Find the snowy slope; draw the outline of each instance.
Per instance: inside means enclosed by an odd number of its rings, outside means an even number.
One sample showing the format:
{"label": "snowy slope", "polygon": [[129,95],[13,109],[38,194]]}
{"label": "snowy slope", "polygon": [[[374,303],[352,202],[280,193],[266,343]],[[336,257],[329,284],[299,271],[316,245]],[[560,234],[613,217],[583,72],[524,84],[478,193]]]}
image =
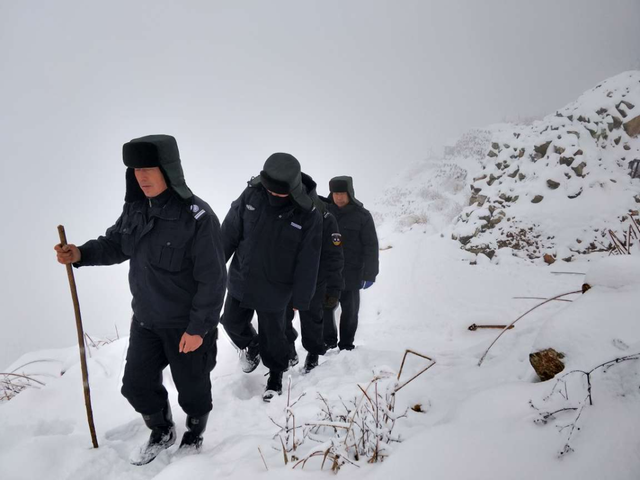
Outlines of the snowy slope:
{"label": "snowy slope", "polygon": [[[408,478],[523,479],[637,479],[640,471],[640,433],[635,427],[640,419],[636,362],[627,362],[613,383],[593,379],[598,389],[595,405],[584,408],[579,429],[570,444],[575,451],[561,460],[557,457],[567,441],[568,430],[534,423],[542,411],[553,382],[537,383],[527,358],[542,326],[554,314],[559,322],[582,302],[549,304],[524,319],[495,345],[481,368],[476,362],[498,332],[493,330],[471,332],[466,328],[473,323],[507,323],[535,304],[536,300],[513,300],[513,296],[549,296],[581,288],[582,275],[552,275],[547,267],[532,266],[520,261],[510,264],[468,266],[455,242],[416,229],[387,235],[382,239],[390,248],[381,252],[381,276],[375,286],[364,293],[356,351],[326,354],[317,369],[306,376],[296,369],[291,373],[293,398],[306,394],[293,408],[298,424],[317,421],[324,404],[316,396],[320,392],[337,412],[343,402],[362,397],[357,385],[366,386],[376,372],[398,372],[405,348],[435,358],[436,365],[396,394],[397,413],[419,404],[424,413],[407,410],[407,416],[398,420],[394,432],[403,442],[390,444],[389,457],[381,464],[368,464],[365,460],[341,467],[339,474],[355,478]],[[0,405],[0,461],[3,479],[97,479],[270,478],[305,478],[331,474],[327,469],[320,473],[321,459],[311,459],[303,470],[285,465],[274,436],[285,417],[286,395],[267,405],[261,399],[265,368],[248,375],[240,372],[235,352],[223,334],[219,342],[218,367],[212,372],[214,407],[202,454],[179,459],[166,452],[147,467],[131,467],[127,461],[130,451],[148,436],[142,421],[118,393],[127,343],[126,337],[93,351],[89,363],[94,408],[100,448],[92,450],[85,418],[76,349],[32,353],[14,366],[39,358],[56,360],[21,368],[26,374],[65,368],[64,376],[39,377],[47,386],[27,389],[12,400]],[[638,294],[637,285],[614,297],[623,314],[630,314]],[[401,379],[406,380],[428,364],[422,359],[410,356]],[[171,379],[166,379],[180,434],[184,420]],[[318,445],[309,438],[298,449],[299,458]],[[584,272],[590,264],[576,263],[572,267]],[[605,305],[609,300],[605,292],[597,301]],[[264,454],[267,470],[257,448]]]}
{"label": "snowy slope", "polygon": [[[398,440],[382,446],[386,458],[381,464],[350,456],[337,475],[359,478],[502,480],[527,479],[636,480],[640,477],[640,363],[633,355],[640,352],[640,325],[637,321],[640,270],[635,256],[608,258],[604,252],[573,256],[572,262],[549,266],[529,262],[527,256],[549,251],[559,258],[602,234],[603,228],[621,226],[619,216],[634,206],[639,180],[629,180],[613,137],[619,134],[635,153],[637,139],[624,138],[620,129],[612,129],[608,138],[592,138],[586,127],[606,125],[605,112],[588,115],[595,108],[619,108],[615,95],[631,97],[627,82],[640,80],[634,71],[609,80],[558,114],[528,126],[518,126],[519,138],[515,138],[513,125],[499,125],[466,133],[443,159],[418,162],[395,179],[370,208],[377,222],[380,239],[380,275],[374,287],[362,292],[360,323],[354,352],[328,352],[317,369],[305,376],[297,367],[290,372],[292,409],[297,427],[327,421],[324,411],[331,410],[335,422],[346,407],[367,404],[362,392],[376,376],[381,395],[393,387],[406,349],[435,359],[435,365],[396,393],[393,416],[398,416],[391,436]],[[85,415],[77,347],[31,353],[17,360],[8,370],[38,380],[9,401],[0,402],[0,476],[1,480],[38,479],[72,480],[89,479],[278,478],[324,478],[331,473],[327,464],[321,472],[322,458],[313,457],[303,466],[284,465],[279,430],[287,415],[287,394],[266,405],[260,397],[266,381],[263,365],[250,375],[241,373],[235,350],[222,332],[218,344],[218,364],[212,373],[214,406],[201,455],[179,458],[174,447],[146,467],[135,467],[128,464],[129,453],[149,435],[142,421],[119,393],[128,338],[121,338],[96,348],[90,347],[89,370],[99,449],[92,449]],[[474,219],[497,214],[488,208],[517,183],[508,174],[477,193],[488,196],[483,207],[468,204],[473,179],[496,171],[504,156],[527,177],[517,184],[521,200],[546,187],[546,172],[558,172],[561,154],[553,148],[580,149],[589,161],[588,176],[567,178],[541,202],[504,201],[505,221],[469,240],[465,247],[497,245],[501,225],[529,225],[539,237],[533,248],[497,250],[493,260],[459,248],[466,229],[478,229]],[[568,353],[566,374],[573,370],[589,370],[606,361],[631,355],[630,359],[596,371],[591,375],[593,405],[589,405],[584,374],[569,374],[565,383],[539,382],[529,362],[529,353],[554,344]],[[514,297],[548,297],[580,289],[585,280],[594,285],[587,293],[569,297],[573,302],[552,302],[527,315],[493,345],[481,367],[477,363],[501,330],[467,330],[471,324],[507,324],[541,301]],[[559,135],[581,116],[587,118],[578,144],[552,140],[548,153],[534,161],[527,156],[543,135]],[[306,435],[300,430],[296,439],[305,441],[291,454],[300,459],[333,441],[338,452],[343,446],[330,427]],[[430,364],[426,359],[410,354],[402,372],[401,384]],[[185,420],[169,373],[165,379],[180,434]],[[513,147],[524,148],[527,154],[512,160]],[[576,185],[584,192],[571,200],[567,194]],[[485,156],[497,138],[496,158]]]}

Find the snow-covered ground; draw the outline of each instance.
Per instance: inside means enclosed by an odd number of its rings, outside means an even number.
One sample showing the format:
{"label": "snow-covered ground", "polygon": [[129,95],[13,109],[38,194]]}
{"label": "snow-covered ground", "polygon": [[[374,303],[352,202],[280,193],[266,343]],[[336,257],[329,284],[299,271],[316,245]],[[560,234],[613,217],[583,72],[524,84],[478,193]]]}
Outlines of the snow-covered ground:
{"label": "snow-covered ground", "polygon": [[[128,338],[124,337],[90,350],[90,380],[99,449],[92,449],[87,425],[77,347],[29,353],[5,370],[37,380],[10,401],[0,401],[0,480],[65,479],[318,478],[333,474],[317,455],[294,469],[295,460],[285,465],[282,449],[293,437],[281,438],[279,425],[296,419],[298,448],[287,455],[303,459],[318,449],[344,454],[344,431],[340,415],[352,407],[386,406],[385,396],[431,364],[422,355],[435,360],[434,366],[395,393],[395,410],[382,412],[382,418],[396,418],[392,432],[385,421],[376,428],[381,438],[395,440],[377,445],[385,456],[382,463],[369,463],[365,455],[356,460],[351,449],[337,475],[359,478],[502,480],[527,479],[636,480],[640,477],[640,328],[636,313],[640,291],[640,265],[637,244],[631,256],[608,257],[606,253],[577,254],[576,245],[592,241],[581,234],[598,225],[598,235],[619,225],[639,201],[633,198],[640,181],[628,178],[625,162],[640,150],[637,138],[628,138],[611,115],[640,109],[619,102],[622,97],[638,103],[640,73],[626,72],[585,95],[578,102],[543,120],[567,131],[573,121],[586,124],[579,143],[549,139],[557,149],[538,157],[511,152],[528,151],[539,145],[540,121],[513,136],[513,126],[495,126],[469,132],[441,159],[429,158],[400,173],[371,205],[380,238],[380,274],[374,287],[362,292],[360,323],[354,352],[329,351],[315,370],[305,376],[298,366],[288,373],[291,383],[291,400],[286,393],[267,404],[262,401],[266,369],[262,366],[249,375],[241,373],[236,352],[222,331],[218,345],[218,364],[212,373],[214,406],[201,454],[180,458],[173,447],[144,468],[128,464],[129,453],[148,438],[148,429],[119,392]],[[478,193],[497,203],[500,194],[530,196],[548,186],[546,174],[568,168],[562,152],[580,147],[589,163],[588,175],[559,175],[558,180],[584,190],[579,199],[564,188],[546,192],[543,203],[512,203],[511,212],[484,231],[483,241],[499,247],[496,231],[513,231],[511,217],[537,226],[558,260],[571,253],[571,262],[531,263],[513,248],[497,248],[492,257],[463,250],[459,240],[475,217],[491,223],[500,211],[469,204],[470,187],[484,168],[496,173],[508,161],[515,170]],[[551,347],[564,354],[565,370],[552,380],[541,383],[529,362],[529,354]],[[505,332],[485,356],[501,329],[468,330],[469,325],[508,325],[542,299],[580,290],[586,281],[592,289],[540,306]],[[176,389],[168,372],[165,377],[180,437],[186,417],[178,406]],[[515,138],[497,142],[490,164],[485,149],[503,131]],[[394,381],[406,350],[417,352],[408,356],[398,385]],[[337,425],[338,438],[330,426],[310,431],[309,423]],[[590,124],[602,129],[590,136]],[[306,355],[298,343],[301,361]]]}
{"label": "snow-covered ground", "polygon": [[[419,226],[383,236],[379,282],[362,294],[361,318],[354,352],[328,352],[318,368],[305,376],[296,368],[291,373],[292,399],[306,393],[293,408],[297,425],[317,421],[324,404],[318,399],[319,392],[336,411],[361,395],[358,385],[366,387],[376,373],[397,373],[406,348],[436,359],[437,364],[397,393],[395,412],[407,414],[396,423],[393,433],[403,441],[391,444],[383,463],[369,464],[364,460],[343,466],[337,474],[351,478],[514,479],[637,479],[640,475],[640,422],[639,361],[629,361],[592,375],[594,405],[585,406],[568,444],[574,451],[560,459],[578,410],[566,410],[542,425],[542,414],[558,408],[579,408],[586,392],[585,381],[571,381],[568,401],[558,395],[546,400],[556,380],[540,383],[527,359],[543,326],[571,317],[575,310],[586,316],[583,329],[576,327],[572,345],[577,352],[590,327],[608,321],[601,317],[609,302],[615,302],[615,313],[630,338],[619,338],[627,347],[620,356],[640,351],[636,314],[639,285],[596,286],[584,295],[572,295],[573,303],[555,301],[534,311],[499,339],[480,368],[477,361],[500,330],[467,330],[470,324],[506,324],[540,301],[512,298],[519,296],[546,297],[581,289],[583,275],[554,274],[559,268],[531,265],[517,259],[497,265],[482,261],[470,267],[470,255],[449,239],[427,234]],[[320,458],[311,458],[304,469],[285,466],[276,436],[285,417],[287,393],[268,404],[262,401],[265,367],[249,375],[241,373],[235,350],[221,334],[217,368],[212,372],[214,405],[201,455],[178,458],[173,447],[146,467],[132,467],[128,462],[130,451],[145,440],[149,431],[119,392],[127,342],[126,337],[91,351],[89,362],[94,413],[100,448],[92,449],[85,415],[77,348],[32,353],[18,360],[11,368],[36,360],[49,360],[17,369],[44,382],[46,386],[27,389],[10,401],[0,404],[0,476],[3,480],[48,479],[318,478],[332,474]],[[594,356],[583,350],[578,364],[572,361],[571,368],[590,369],[608,359],[601,356],[603,349],[594,349]],[[175,389],[168,374],[165,378],[180,436],[185,418],[177,403]],[[429,364],[426,360],[410,355],[401,377],[403,382]],[[562,271],[586,272],[592,266],[586,259],[562,265]],[[617,277],[621,260],[615,268],[604,263],[597,278]],[[300,459],[318,444],[308,437],[295,453]],[[637,276],[631,256],[622,270]],[[601,306],[589,319],[589,301]],[[423,413],[409,409],[419,404]]]}

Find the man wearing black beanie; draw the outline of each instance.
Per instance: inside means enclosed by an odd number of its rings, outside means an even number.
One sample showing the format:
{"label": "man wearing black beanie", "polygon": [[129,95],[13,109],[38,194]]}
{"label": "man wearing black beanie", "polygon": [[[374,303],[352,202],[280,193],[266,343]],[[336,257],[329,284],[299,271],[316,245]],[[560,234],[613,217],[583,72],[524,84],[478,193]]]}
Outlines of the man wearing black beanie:
{"label": "man wearing black beanie", "polygon": [[[229,268],[228,293],[221,322],[233,343],[241,350],[242,371],[249,373],[256,369],[261,359],[270,372],[263,398],[266,402],[282,392],[282,374],[288,367],[290,350],[285,332],[285,311],[290,301],[297,310],[307,310],[315,290],[321,249],[322,219],[302,182],[299,162],[291,154],[275,153],[267,159],[259,176],[249,181],[248,186],[232,205],[222,224],[225,260],[233,259]],[[258,316],[258,330],[257,334],[251,323],[255,311]]]}
{"label": "man wearing black beanie", "polygon": [[200,450],[212,402],[210,374],[216,363],[217,325],[225,291],[226,271],[219,221],[207,203],[194,195],[185,183],[176,140],[170,135],[152,135],[132,140],[123,146],[123,159],[126,166],[126,195],[122,214],[106,234],[79,247],[71,244],[55,247],[59,262],[76,266],[109,265],[130,261],[129,277],[133,314],[122,391],[135,410],[142,414],[145,423],[151,430],[149,440],[132,454],[131,462],[136,465],[146,464],[175,442],[176,434],[166,390],[162,384],[162,370],[169,365],[178,393],[178,402],[187,415],[187,429],[182,438],[180,450]]}

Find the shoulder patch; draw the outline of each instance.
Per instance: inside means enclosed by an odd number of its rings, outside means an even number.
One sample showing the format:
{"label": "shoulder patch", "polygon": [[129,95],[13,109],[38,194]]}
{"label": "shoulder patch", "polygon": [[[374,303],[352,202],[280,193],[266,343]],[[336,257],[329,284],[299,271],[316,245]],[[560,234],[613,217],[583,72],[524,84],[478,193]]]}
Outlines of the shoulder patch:
{"label": "shoulder patch", "polygon": [[338,246],[342,245],[342,241],[341,234],[339,233],[332,233],[331,236],[332,242],[334,246]]}
{"label": "shoulder patch", "polygon": [[250,211],[254,211],[255,209],[255,207],[249,204],[246,204],[246,209]]}
{"label": "shoulder patch", "polygon": [[189,208],[195,220],[196,219],[197,220],[206,214],[206,210],[202,207],[195,203],[193,203]]}

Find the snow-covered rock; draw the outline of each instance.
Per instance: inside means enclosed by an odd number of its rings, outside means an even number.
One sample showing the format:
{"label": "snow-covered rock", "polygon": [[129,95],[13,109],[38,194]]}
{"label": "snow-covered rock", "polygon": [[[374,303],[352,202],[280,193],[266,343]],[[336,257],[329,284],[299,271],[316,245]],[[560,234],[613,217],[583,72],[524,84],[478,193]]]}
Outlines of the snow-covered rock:
{"label": "snow-covered rock", "polygon": [[511,249],[513,255],[536,260],[547,254],[569,261],[579,254],[608,250],[611,246],[610,229],[622,238],[629,215],[637,215],[640,199],[640,179],[632,179],[629,174],[629,163],[640,158],[640,141],[631,122],[640,115],[640,71],[629,71],[609,79],[584,94],[575,102],[531,125],[503,125],[494,127],[490,138],[486,143],[486,155],[480,160],[482,171],[472,179],[470,186],[471,204],[463,210],[453,231],[453,238],[459,240],[465,249],[493,252],[501,248]]}

